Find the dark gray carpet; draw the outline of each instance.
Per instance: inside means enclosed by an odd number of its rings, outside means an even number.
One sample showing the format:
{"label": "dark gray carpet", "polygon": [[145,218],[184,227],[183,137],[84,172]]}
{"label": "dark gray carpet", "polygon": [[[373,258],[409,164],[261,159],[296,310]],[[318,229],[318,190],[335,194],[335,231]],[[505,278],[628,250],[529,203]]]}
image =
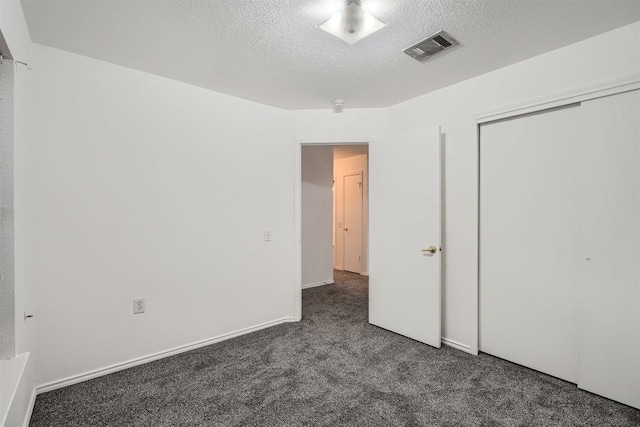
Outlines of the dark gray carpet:
{"label": "dark gray carpet", "polygon": [[336,272],[336,284],[305,290],[303,294],[303,320],[299,323],[285,324],[38,396],[30,426],[336,426],[341,425],[384,426],[640,426],[640,411],[579,390],[574,385],[487,355],[472,356],[450,348],[435,349],[367,324],[367,279],[355,274]]}

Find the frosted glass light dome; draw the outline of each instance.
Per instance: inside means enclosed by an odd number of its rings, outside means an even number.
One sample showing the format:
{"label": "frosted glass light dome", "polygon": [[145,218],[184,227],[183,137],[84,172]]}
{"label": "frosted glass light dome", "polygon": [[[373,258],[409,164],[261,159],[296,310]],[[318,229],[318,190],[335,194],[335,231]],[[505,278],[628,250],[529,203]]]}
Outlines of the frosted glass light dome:
{"label": "frosted glass light dome", "polygon": [[337,37],[350,44],[352,44],[370,35],[386,26],[386,25],[364,10],[357,1],[352,1],[341,10],[336,13],[319,27],[325,31]]}

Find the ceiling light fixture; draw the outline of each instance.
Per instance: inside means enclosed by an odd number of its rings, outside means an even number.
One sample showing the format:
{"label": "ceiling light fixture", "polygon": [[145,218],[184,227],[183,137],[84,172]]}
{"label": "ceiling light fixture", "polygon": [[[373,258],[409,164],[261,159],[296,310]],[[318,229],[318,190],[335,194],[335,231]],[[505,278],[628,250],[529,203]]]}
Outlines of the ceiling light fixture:
{"label": "ceiling light fixture", "polygon": [[346,0],[344,7],[325,22],[319,26],[323,30],[337,37],[350,44],[352,44],[374,33],[387,25],[383,23],[362,8],[361,4],[361,0]]}

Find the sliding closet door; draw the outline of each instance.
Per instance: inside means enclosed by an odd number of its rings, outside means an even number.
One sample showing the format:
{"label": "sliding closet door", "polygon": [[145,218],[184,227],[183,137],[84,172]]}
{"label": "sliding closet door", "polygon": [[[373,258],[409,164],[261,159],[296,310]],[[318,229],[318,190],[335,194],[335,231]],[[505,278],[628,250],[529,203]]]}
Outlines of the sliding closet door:
{"label": "sliding closet door", "polygon": [[575,383],[578,379],[576,283],[578,279],[575,266],[577,261],[575,223],[579,216],[578,201],[579,178],[575,172],[579,136],[580,106],[568,107],[486,124],[481,127],[480,178],[480,350],[485,352]]}
{"label": "sliding closet door", "polygon": [[481,126],[480,177],[480,350],[578,384],[581,388],[640,409],[640,90],[587,101],[568,107],[486,124]]}
{"label": "sliding closet door", "polygon": [[580,263],[581,267],[579,317],[580,328],[579,351],[579,387],[635,407],[640,407],[640,196],[640,90],[581,103],[583,136],[581,146],[576,155],[584,160],[582,174],[585,180],[581,183],[582,217]]}

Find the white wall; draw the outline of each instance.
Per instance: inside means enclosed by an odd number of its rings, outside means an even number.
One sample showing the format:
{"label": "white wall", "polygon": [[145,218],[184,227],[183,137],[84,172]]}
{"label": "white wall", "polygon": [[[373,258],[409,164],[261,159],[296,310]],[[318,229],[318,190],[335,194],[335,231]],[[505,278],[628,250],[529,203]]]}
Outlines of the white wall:
{"label": "white wall", "polygon": [[478,171],[476,117],[480,114],[562,93],[566,93],[594,85],[640,73],[640,22],[530,59],[397,105],[389,109],[391,126],[396,129],[410,129],[419,127],[427,120],[431,123],[442,125],[445,141],[445,210],[444,253],[446,257],[443,314],[443,337],[471,346],[478,336],[472,326],[477,313],[473,295],[477,293],[478,255],[477,251],[478,239],[477,210],[478,202]]}
{"label": "white wall", "polygon": [[[13,137],[14,119],[13,115],[14,71],[15,67],[13,61],[5,60],[0,63],[0,221],[0,271],[2,275],[0,282],[0,359],[9,359],[16,356],[15,337],[15,300],[14,221],[13,166]],[[0,34],[0,46],[5,42]]]}
{"label": "white wall", "polygon": [[25,321],[24,313],[35,314],[36,308],[36,287],[33,275],[38,248],[28,244],[24,237],[30,233],[30,228],[28,218],[36,214],[30,204],[27,192],[23,191],[26,175],[31,172],[28,165],[23,161],[26,157],[33,155],[28,149],[32,130],[35,126],[31,119],[31,100],[28,95],[33,75],[24,65],[18,65],[15,70],[14,81],[14,194],[15,220],[15,264],[16,286],[16,349],[18,353],[32,352],[30,361],[37,359],[36,338],[36,331],[38,323],[36,318]]}
{"label": "white wall", "polygon": [[344,208],[343,204],[344,190],[344,176],[356,172],[363,172],[363,235],[362,258],[362,274],[368,274],[368,241],[369,237],[368,228],[368,196],[369,192],[368,181],[368,156],[366,155],[358,155],[335,160],[334,165],[334,175],[336,178],[336,210],[335,241],[335,266],[339,269],[343,269],[344,246],[344,237],[343,228],[338,225],[344,226]]}
{"label": "white wall", "polygon": [[[22,233],[20,216],[26,214],[21,193],[14,191],[15,221],[16,240],[15,245],[15,274],[16,352],[21,353],[34,350],[33,337],[34,324],[26,324],[23,317],[25,312],[30,312],[34,309],[33,292],[33,283],[28,280],[29,270],[29,256],[26,250],[19,242],[19,238]],[[14,149],[14,186],[19,187],[22,176],[22,169],[19,160],[21,152],[28,137],[29,128],[33,125],[28,121],[29,107],[26,95],[30,77],[30,73],[24,64],[16,64],[14,71],[14,122],[13,127]],[[31,44],[20,2],[16,0],[0,1],[0,29],[14,60],[30,62]]]}
{"label": "white wall", "polygon": [[[42,384],[292,315],[293,253],[293,187],[292,144],[283,131],[283,111],[118,66],[36,45],[38,64],[32,72],[31,101],[32,138],[21,164],[28,170],[18,190],[31,206],[25,246],[38,247],[33,271],[38,288],[38,375]],[[133,316],[132,299],[146,297],[147,313]],[[272,242],[263,242],[263,229],[272,229]]]}
{"label": "white wall", "polygon": [[[21,203],[23,207],[21,246],[30,252],[38,296],[38,384],[48,384],[162,351],[294,315],[292,291],[294,284],[294,139],[314,136],[351,138],[371,131],[369,111],[338,115],[328,111],[290,112],[256,104],[171,80],[35,44],[36,65],[30,75],[30,138],[19,154]],[[147,298],[147,313],[133,316],[132,300],[138,296]],[[263,229],[272,229],[272,243],[263,242]]]}
{"label": "white wall", "polygon": [[308,287],[315,285],[333,283],[333,240],[332,236],[333,212],[333,146],[302,146],[301,162],[302,176],[301,188],[302,206],[301,210],[302,242],[301,252],[302,260],[302,287]]}
{"label": "white wall", "polygon": [[[2,416],[7,416],[5,423],[6,426],[22,425],[24,420],[29,417],[35,394],[35,361],[37,357],[37,350],[35,344],[35,320],[24,321],[24,312],[33,313],[35,306],[35,283],[29,279],[34,265],[32,255],[33,248],[28,248],[22,243],[25,232],[23,217],[28,216],[22,192],[16,190],[21,187],[23,174],[21,159],[24,153],[23,149],[27,143],[29,130],[33,125],[29,119],[29,106],[27,96],[30,74],[26,66],[21,64],[14,67],[14,120],[13,125],[14,171],[15,257],[15,348],[18,355],[15,359],[0,362],[0,381],[2,388],[0,395],[0,406],[4,413],[0,413],[0,425]],[[0,28],[10,54],[14,60],[31,63],[31,42],[20,2],[16,0],[0,1]]]}

